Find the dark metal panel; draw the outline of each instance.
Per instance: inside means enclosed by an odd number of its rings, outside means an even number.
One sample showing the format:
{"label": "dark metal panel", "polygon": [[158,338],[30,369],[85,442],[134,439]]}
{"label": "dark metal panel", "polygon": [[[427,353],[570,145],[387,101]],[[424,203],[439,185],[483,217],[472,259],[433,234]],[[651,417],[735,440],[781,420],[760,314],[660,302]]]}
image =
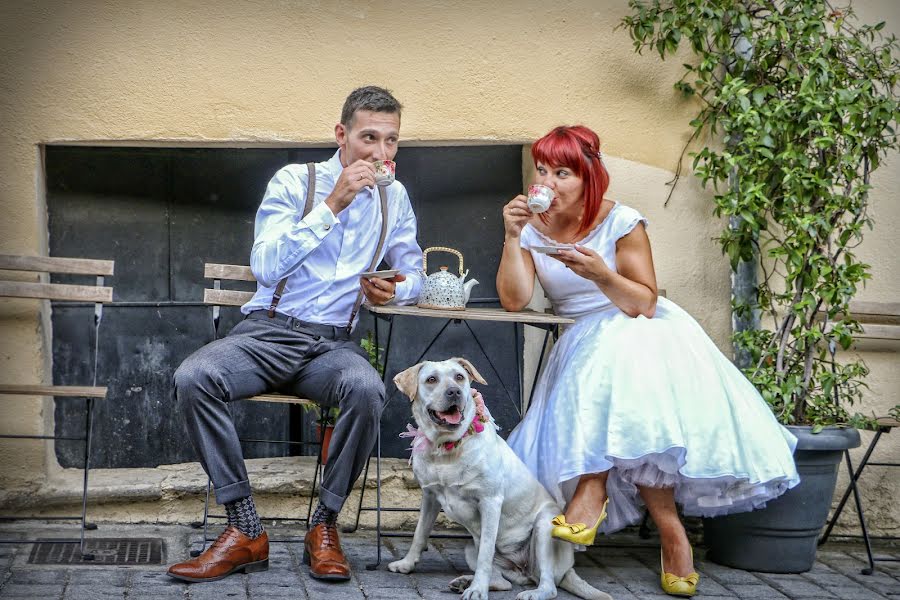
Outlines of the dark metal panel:
{"label": "dark metal panel", "polygon": [[[211,286],[212,282],[203,280],[203,266],[205,262],[249,264],[249,252],[252,245],[255,213],[269,181],[274,173],[288,161],[288,151],[263,149],[249,151],[232,149],[204,150],[181,150],[172,155],[171,202],[170,216],[171,236],[171,273],[172,299],[176,301],[201,301],[204,287]],[[232,289],[256,289],[251,283],[250,287],[233,284]]]}
{"label": "dark metal panel", "polygon": [[[51,256],[116,259],[115,276],[108,281],[114,286],[114,301],[164,301],[169,299],[168,279],[167,170],[165,157],[156,152],[134,149],[48,147],[47,152],[47,187]],[[94,283],[82,277],[58,275],[52,278],[55,283]]]}
{"label": "dark metal panel", "polygon": [[[122,467],[146,467],[198,460],[188,440],[182,405],[174,399],[172,377],[177,366],[192,353],[213,339],[209,308],[180,306],[156,307],[119,306],[105,311],[100,330],[100,356],[97,383],[109,387],[107,398],[95,404],[92,466],[101,468]],[[61,385],[83,384],[91,380],[93,349],[92,307],[61,306],[54,306],[54,383]],[[231,406],[240,434],[244,437],[287,438],[287,406],[260,404],[238,403]],[[60,398],[56,404],[55,416],[58,435],[80,435],[84,430],[84,401]],[[81,466],[83,446],[77,442],[59,442],[56,455],[63,466]],[[285,455],[285,447],[274,444],[255,444],[245,449],[245,457]]]}
{"label": "dark metal panel", "polygon": [[[229,150],[48,148],[48,201],[51,254],[116,259],[116,275],[106,282],[115,287],[117,302],[104,310],[98,384],[111,386],[109,399],[97,405],[95,467],[152,466],[195,459],[171,390],[172,373],[186,356],[214,338],[209,307],[184,305],[202,299],[202,262],[248,263],[255,212],[268,179],[284,163],[328,159],[334,149],[260,150]],[[398,174],[407,188],[418,217],[421,246],[446,245],[462,250],[471,275],[481,282],[473,291],[473,298],[496,298],[494,282],[502,240],[501,206],[521,189],[521,150],[516,146],[447,148],[403,148],[398,156]],[[490,383],[482,389],[489,407],[506,432],[519,420],[510,396],[517,401],[519,392],[515,347],[521,348],[521,337],[511,325],[473,322],[471,326],[500,373],[495,375],[464,325],[451,325],[425,358],[437,359],[463,355],[473,361]],[[90,384],[92,348],[92,306],[54,306],[54,382],[60,384]],[[284,406],[235,403],[232,408],[242,436],[278,438],[311,430],[311,416]],[[440,319],[397,319],[388,377],[411,365],[443,323]],[[396,438],[409,419],[408,401],[394,396],[382,421],[386,456],[406,456],[406,443]],[[80,401],[59,399],[56,410],[57,434],[76,435],[84,429]],[[58,456],[65,466],[79,466],[82,448],[76,443],[59,443]],[[282,455],[291,451],[284,445],[256,444],[245,448],[246,457]],[[237,309],[223,307],[219,335],[223,335],[241,318]],[[365,314],[355,334],[358,339],[374,328],[372,316]],[[395,392],[389,378],[388,394]],[[505,381],[509,394],[498,383]]]}

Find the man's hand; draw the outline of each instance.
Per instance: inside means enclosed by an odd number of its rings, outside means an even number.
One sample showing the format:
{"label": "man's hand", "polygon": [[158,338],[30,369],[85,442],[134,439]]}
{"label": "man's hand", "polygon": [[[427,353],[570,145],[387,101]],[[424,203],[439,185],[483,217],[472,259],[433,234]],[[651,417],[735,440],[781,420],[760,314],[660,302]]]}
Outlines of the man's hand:
{"label": "man's hand", "polygon": [[360,190],[364,187],[375,185],[375,171],[372,163],[362,160],[358,160],[342,170],[330,195],[324,201],[335,215],[350,205]]}
{"label": "man's hand", "polygon": [[393,299],[395,295],[396,284],[406,279],[405,275],[398,274],[391,278],[383,279],[374,277],[369,279],[364,278],[360,278],[360,282],[365,296],[369,303],[373,305],[384,305]]}

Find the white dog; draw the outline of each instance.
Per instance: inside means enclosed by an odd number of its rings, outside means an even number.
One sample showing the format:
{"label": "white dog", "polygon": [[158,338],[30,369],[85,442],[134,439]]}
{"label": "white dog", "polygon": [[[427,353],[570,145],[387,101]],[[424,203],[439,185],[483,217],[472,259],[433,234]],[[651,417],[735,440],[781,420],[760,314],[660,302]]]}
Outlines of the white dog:
{"label": "white dog", "polygon": [[479,395],[473,396],[469,382],[486,383],[469,361],[459,357],[439,362],[423,362],[398,374],[394,379],[397,388],[412,399],[412,413],[419,427],[412,458],[414,473],[422,490],[421,510],[411,547],[404,558],[389,564],[391,572],[411,573],[425,548],[439,510],[468,530],[474,541],[466,547],[466,559],[475,576],[460,576],[449,583],[466,600],[487,599],[489,590],[509,590],[513,584],[538,583],[537,589],[523,591],[516,597],[520,600],[544,600],[556,597],[558,586],[582,598],[597,600],[611,600],[610,596],[592,587],[574,572],[574,546],[551,537],[551,519],[562,512],[549,494],[497,433]]}

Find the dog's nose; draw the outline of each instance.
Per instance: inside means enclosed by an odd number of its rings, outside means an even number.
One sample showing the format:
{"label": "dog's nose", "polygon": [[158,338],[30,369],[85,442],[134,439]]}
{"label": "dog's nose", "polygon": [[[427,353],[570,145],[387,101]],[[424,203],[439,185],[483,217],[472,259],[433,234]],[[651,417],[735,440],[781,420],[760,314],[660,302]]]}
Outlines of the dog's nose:
{"label": "dog's nose", "polygon": [[453,386],[447,388],[445,392],[445,397],[449,400],[453,401],[458,400],[462,397],[462,391],[459,387]]}

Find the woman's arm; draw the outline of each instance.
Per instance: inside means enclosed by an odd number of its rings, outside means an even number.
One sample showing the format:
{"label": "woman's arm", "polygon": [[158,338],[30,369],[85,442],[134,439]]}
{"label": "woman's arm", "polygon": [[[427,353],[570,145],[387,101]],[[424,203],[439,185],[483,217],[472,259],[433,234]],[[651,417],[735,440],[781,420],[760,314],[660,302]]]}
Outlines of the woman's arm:
{"label": "woman's arm", "polygon": [[650,245],[643,223],[639,223],[632,231],[617,241],[616,262],[618,272],[611,270],[594,250],[577,245],[575,251],[566,251],[554,256],[577,274],[594,282],[609,299],[625,313],[632,317],[643,316],[650,318],[655,314],[657,295],[657,289]]}
{"label": "woman's arm", "polygon": [[651,319],[655,312],[658,291],[650,243],[643,223],[639,223],[632,231],[617,241],[616,264],[618,273],[608,270],[608,274],[597,282],[598,287],[624,312],[630,316],[635,317],[642,315]]}
{"label": "woman's arm", "polygon": [[511,239],[507,238],[504,243],[502,256],[496,280],[496,284],[501,304],[508,311],[520,311],[530,302],[534,289],[535,267],[530,253],[520,247],[518,238]]}
{"label": "woman's arm", "polygon": [[530,253],[520,247],[520,237],[522,229],[532,215],[525,201],[525,197],[520,195],[515,198],[504,207],[503,212],[505,234],[503,251],[496,279],[496,285],[501,304],[507,311],[520,311],[530,302],[534,289],[535,267]]}

